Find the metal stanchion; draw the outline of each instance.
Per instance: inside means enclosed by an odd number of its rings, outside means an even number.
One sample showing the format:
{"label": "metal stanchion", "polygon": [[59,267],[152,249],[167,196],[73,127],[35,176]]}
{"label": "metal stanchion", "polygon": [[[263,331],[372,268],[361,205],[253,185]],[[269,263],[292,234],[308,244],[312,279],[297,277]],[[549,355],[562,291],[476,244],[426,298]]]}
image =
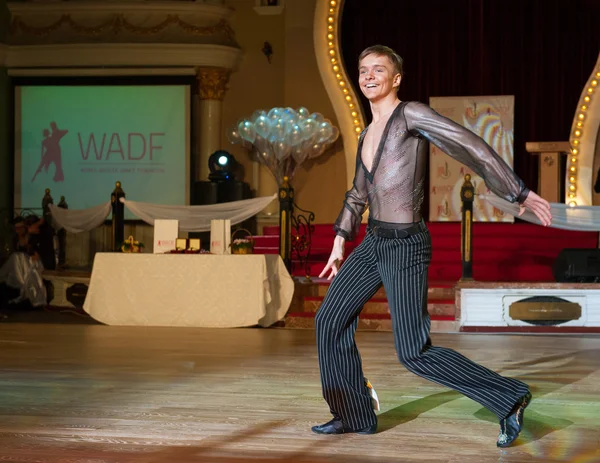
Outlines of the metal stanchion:
{"label": "metal stanchion", "polygon": [[121,182],[117,181],[114,189],[111,195],[112,213],[112,230],[113,240],[112,247],[114,251],[119,251],[120,248],[124,240],[124,204],[119,200],[125,197],[125,193],[121,186]]}
{"label": "metal stanchion", "polygon": [[468,173],[461,188],[462,213],[461,236],[461,248],[462,270],[462,275],[461,280],[473,280],[472,267],[472,232],[473,214],[474,188],[471,182],[471,177]]}
{"label": "metal stanchion", "polygon": [[294,190],[289,183],[287,175],[279,189],[280,217],[279,253],[284,262],[287,269],[291,273],[292,260],[291,243],[291,217],[293,213],[294,203]]}

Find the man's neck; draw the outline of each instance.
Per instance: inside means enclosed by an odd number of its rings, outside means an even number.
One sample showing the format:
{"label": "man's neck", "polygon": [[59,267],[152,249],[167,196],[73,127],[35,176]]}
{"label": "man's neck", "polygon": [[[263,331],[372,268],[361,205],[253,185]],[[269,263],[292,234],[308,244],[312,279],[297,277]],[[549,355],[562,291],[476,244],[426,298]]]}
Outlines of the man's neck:
{"label": "man's neck", "polygon": [[372,122],[376,124],[381,121],[387,120],[389,116],[400,102],[396,94],[389,97],[376,102],[371,102],[371,110],[373,117]]}

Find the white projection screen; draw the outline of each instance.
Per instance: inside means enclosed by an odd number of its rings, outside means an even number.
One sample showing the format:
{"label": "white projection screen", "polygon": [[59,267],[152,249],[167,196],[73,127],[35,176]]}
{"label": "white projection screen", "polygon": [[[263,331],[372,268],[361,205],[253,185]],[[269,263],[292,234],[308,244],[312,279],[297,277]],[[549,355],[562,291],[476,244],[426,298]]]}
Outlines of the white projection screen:
{"label": "white projection screen", "polygon": [[[109,200],[116,181],[121,181],[128,199],[151,203],[174,205],[189,205],[190,121],[190,85],[135,85],[63,86],[23,85],[15,87],[15,208],[40,208],[45,189],[50,188],[55,204],[62,195],[71,209],[83,209],[99,205]],[[125,219],[137,219],[126,208]]]}

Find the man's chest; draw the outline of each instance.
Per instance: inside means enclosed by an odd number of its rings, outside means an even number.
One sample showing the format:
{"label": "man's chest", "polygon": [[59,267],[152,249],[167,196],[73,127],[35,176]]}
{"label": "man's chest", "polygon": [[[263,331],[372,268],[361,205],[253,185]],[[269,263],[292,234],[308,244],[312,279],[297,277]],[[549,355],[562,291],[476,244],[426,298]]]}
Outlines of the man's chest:
{"label": "man's chest", "polygon": [[378,150],[385,140],[381,140],[384,132],[383,127],[373,126],[369,128],[362,145],[361,156],[362,161],[367,170],[371,171],[376,157],[378,154]]}

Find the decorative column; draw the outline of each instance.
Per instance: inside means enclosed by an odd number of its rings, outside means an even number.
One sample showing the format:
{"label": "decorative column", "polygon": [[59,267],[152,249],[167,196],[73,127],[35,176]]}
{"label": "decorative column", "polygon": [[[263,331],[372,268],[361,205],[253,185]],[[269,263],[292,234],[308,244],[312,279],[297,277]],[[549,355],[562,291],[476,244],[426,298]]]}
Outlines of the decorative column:
{"label": "decorative column", "polygon": [[199,129],[197,133],[197,156],[195,160],[195,181],[207,181],[209,175],[208,160],[211,154],[221,148],[222,105],[231,73],[231,69],[216,67],[200,67],[195,70],[198,83],[199,104],[196,114],[199,121]]}
{"label": "decorative column", "polygon": [[[255,162],[258,172],[258,185],[256,186],[257,196],[261,197],[264,196],[270,196],[277,192],[279,187],[275,179],[268,169],[268,168]],[[279,210],[276,202],[274,201],[258,214],[258,220],[267,226],[276,224],[277,222]]]}

